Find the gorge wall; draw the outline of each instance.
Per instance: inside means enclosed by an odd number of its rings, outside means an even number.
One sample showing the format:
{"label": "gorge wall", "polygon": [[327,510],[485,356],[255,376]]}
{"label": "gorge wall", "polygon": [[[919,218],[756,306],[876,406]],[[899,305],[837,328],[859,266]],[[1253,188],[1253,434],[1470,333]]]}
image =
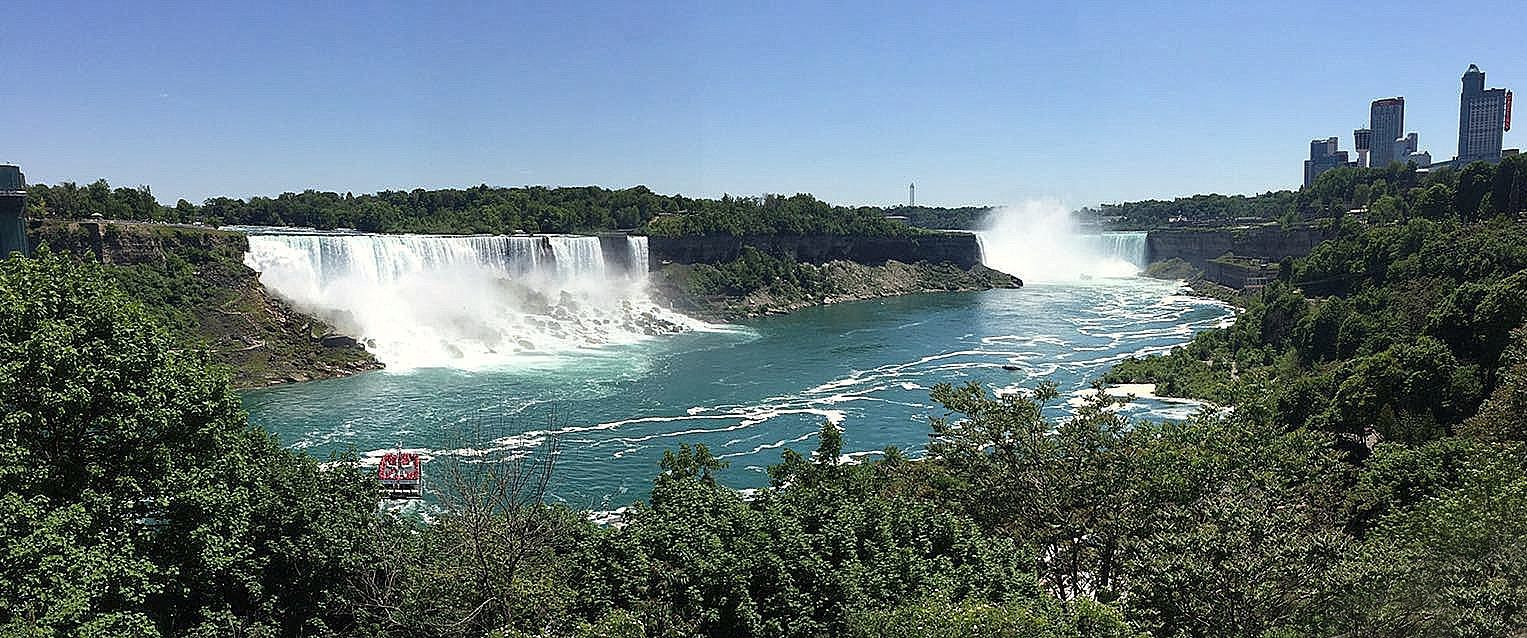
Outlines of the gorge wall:
{"label": "gorge wall", "polygon": [[981,248],[976,235],[971,233],[951,232],[907,237],[861,237],[818,235],[808,236],[788,235],[732,236],[650,237],[648,241],[649,267],[655,270],[665,263],[682,264],[720,264],[736,259],[744,246],[750,246],[777,256],[787,256],[804,263],[821,264],[831,261],[848,261],[869,265],[878,265],[890,261],[913,263],[924,261],[932,263],[950,263],[968,270],[981,263]]}
{"label": "gorge wall", "polygon": [[1329,236],[1329,230],[1316,227],[1294,227],[1286,230],[1276,225],[1223,229],[1162,229],[1149,231],[1146,242],[1147,260],[1152,263],[1180,259],[1202,270],[1208,271],[1212,260],[1230,254],[1238,257],[1277,262],[1286,257],[1301,257],[1306,255],[1318,244]]}

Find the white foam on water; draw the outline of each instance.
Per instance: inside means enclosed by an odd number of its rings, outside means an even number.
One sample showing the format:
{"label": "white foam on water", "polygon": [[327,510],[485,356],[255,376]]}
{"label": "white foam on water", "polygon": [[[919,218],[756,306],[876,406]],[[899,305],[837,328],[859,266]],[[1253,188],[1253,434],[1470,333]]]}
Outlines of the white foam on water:
{"label": "white foam on water", "polygon": [[470,369],[555,363],[560,353],[605,345],[634,343],[649,337],[692,330],[724,330],[653,304],[646,291],[647,238],[630,236],[610,248],[622,253],[623,265],[608,263],[600,237],[561,235],[513,236],[441,236],[268,232],[244,228],[250,234],[245,263],[260,274],[260,281],[277,295],[333,324],[342,332],[357,338],[392,370],[434,367]]}

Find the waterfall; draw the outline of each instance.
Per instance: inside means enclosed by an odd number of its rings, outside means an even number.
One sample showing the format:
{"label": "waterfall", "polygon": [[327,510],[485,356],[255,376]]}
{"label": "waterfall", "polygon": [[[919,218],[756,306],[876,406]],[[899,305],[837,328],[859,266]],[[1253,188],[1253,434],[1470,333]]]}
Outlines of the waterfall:
{"label": "waterfall", "polygon": [[1105,232],[1097,234],[1083,234],[1078,237],[1085,251],[1106,262],[1126,263],[1133,266],[1136,271],[1143,270],[1146,265],[1146,232]]}
{"label": "waterfall", "polygon": [[631,257],[630,265],[632,269],[646,270],[649,266],[650,262],[648,243],[647,237],[627,236],[627,249]]}
{"label": "waterfall", "polygon": [[467,368],[511,364],[537,355],[617,343],[688,330],[698,323],[653,304],[646,293],[646,237],[629,237],[623,244],[628,253],[608,265],[599,238],[579,236],[440,236],[276,231],[272,229],[241,229],[248,233],[249,249],[244,262],[259,273],[261,282],[275,294],[357,338],[390,368],[441,367]]}
{"label": "waterfall", "polygon": [[993,209],[988,215],[985,225],[977,234],[981,247],[983,264],[1029,281],[1072,281],[1084,279],[1136,276],[1146,265],[1146,233],[1137,232],[1081,233],[1068,209],[1055,202],[1030,202],[1022,205]]}

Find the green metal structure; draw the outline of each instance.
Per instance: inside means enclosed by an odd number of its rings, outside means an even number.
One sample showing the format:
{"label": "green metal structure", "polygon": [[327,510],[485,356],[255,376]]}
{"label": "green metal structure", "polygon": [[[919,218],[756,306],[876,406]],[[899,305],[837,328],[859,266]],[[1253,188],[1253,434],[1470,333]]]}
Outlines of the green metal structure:
{"label": "green metal structure", "polygon": [[29,254],[25,230],[25,212],[26,190],[25,178],[17,165],[0,165],[0,259],[16,251],[24,255]]}

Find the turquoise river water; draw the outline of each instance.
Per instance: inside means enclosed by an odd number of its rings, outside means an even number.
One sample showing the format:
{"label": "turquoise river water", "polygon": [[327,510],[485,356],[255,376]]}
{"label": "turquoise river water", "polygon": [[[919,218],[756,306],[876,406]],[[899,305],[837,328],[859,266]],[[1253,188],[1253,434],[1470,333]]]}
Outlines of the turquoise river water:
{"label": "turquoise river water", "polygon": [[[487,458],[524,454],[555,436],[561,447],[551,488],[554,497],[575,506],[605,511],[645,497],[663,451],[684,443],[703,443],[732,465],[719,478],[740,489],[767,484],[764,467],[778,461],[785,447],[809,454],[822,419],[832,419],[844,427],[845,453],[862,457],[894,444],[916,456],[927,442],[929,417],[943,412],[929,400],[928,389],[936,383],[978,381],[994,390],[1011,391],[1050,379],[1072,397],[1122,357],[1161,353],[1232,316],[1229,307],[1184,293],[1179,284],[1139,278],[1099,278],[1061,283],[1032,283],[1023,289],[919,295],[811,308],[787,315],[656,336],[605,339],[597,345],[520,355],[455,367],[425,365],[247,392],[243,400],[253,422],[278,434],[284,443],[322,456],[347,449],[371,456],[395,447]],[[1192,403],[1147,399],[1126,408],[1136,417],[1154,419],[1186,417],[1197,408]],[[1069,407],[1060,403],[1050,408],[1059,416]],[[553,327],[558,336],[581,334]]]}

